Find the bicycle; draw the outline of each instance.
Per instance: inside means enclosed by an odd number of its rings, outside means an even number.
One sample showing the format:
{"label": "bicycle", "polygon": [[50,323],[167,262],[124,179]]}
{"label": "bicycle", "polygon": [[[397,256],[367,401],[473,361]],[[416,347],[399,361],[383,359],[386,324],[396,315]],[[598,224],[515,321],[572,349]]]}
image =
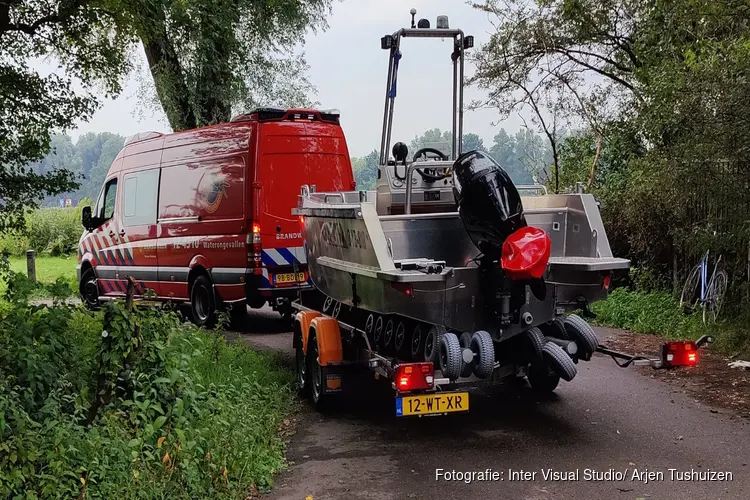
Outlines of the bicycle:
{"label": "bicycle", "polygon": [[701,306],[703,314],[703,322],[706,323],[707,312],[711,316],[714,322],[719,315],[728,284],[728,273],[719,267],[723,264],[723,255],[719,255],[715,263],[709,280],[707,280],[709,269],[709,251],[707,251],[701,260],[691,271],[684,285],[680,301],[680,307],[688,314],[692,312],[696,306]]}

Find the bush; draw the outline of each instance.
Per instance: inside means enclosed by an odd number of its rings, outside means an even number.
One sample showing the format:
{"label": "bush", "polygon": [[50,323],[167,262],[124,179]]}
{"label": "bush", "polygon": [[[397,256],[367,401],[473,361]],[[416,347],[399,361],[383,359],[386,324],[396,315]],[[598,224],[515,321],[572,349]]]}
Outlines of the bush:
{"label": "bush", "polygon": [[715,324],[704,324],[700,310],[688,315],[684,314],[679,306],[679,301],[673,295],[666,292],[645,292],[630,291],[624,288],[616,288],[607,299],[593,304],[591,310],[597,314],[595,324],[628,330],[641,333],[662,335],[669,338],[697,340],[701,335],[710,334],[716,338],[715,347],[722,352],[736,354],[750,351],[747,328],[743,325],[750,324],[747,318],[733,319],[729,321],[721,321]]}
{"label": "bush", "polygon": [[62,208],[44,208],[28,212],[25,231],[8,233],[0,235],[0,251],[6,250],[13,256],[23,256],[26,250],[32,249],[42,254],[46,253],[54,256],[65,255],[76,252],[79,239],[83,231],[81,223],[81,214],[84,201],[76,207]]}
{"label": "bush", "polygon": [[75,306],[57,304],[53,307],[29,305],[21,277],[14,276],[0,305],[0,498],[148,498],[157,497],[198,498],[245,498],[255,490],[270,487],[273,474],[283,466],[283,444],[278,431],[293,400],[292,375],[283,369],[277,357],[228,342],[214,332],[198,331],[167,309],[127,307],[121,302],[108,302],[103,312],[93,313]]}

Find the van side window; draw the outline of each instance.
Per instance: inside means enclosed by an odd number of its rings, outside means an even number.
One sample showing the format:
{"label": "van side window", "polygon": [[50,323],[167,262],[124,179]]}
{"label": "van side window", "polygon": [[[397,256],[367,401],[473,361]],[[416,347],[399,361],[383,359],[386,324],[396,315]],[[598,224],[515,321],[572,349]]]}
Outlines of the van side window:
{"label": "van side window", "polygon": [[113,217],[115,209],[117,186],[117,178],[114,178],[106,184],[104,192],[103,205],[101,208],[100,216],[102,217],[102,221],[107,221]]}
{"label": "van side window", "polygon": [[157,196],[159,181],[160,169],[153,169],[129,174],[124,176],[123,202],[123,225],[128,226],[156,224],[157,216]]}

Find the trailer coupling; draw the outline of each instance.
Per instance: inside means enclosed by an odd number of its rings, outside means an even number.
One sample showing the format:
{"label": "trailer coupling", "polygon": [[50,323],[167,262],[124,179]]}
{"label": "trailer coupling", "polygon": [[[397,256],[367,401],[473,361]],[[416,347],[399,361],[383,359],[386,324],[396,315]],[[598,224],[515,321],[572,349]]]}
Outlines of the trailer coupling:
{"label": "trailer coupling", "polygon": [[[670,369],[679,367],[694,366],[698,364],[699,360],[699,349],[714,342],[713,336],[703,335],[696,341],[669,341],[662,344],[659,358],[651,358],[643,356],[626,354],[610,349],[601,346],[597,348],[597,352],[611,356],[619,367],[624,368],[631,366],[650,366],[654,369]],[[624,360],[623,364],[617,360]]]}

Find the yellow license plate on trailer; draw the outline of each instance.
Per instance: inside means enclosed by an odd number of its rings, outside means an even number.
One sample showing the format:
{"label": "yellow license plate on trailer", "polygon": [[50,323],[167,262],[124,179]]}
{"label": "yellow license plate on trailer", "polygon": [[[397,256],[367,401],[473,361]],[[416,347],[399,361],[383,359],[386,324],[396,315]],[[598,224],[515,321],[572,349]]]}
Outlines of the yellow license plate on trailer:
{"label": "yellow license plate on trailer", "polygon": [[305,273],[301,272],[296,274],[292,273],[284,273],[275,275],[275,283],[280,284],[305,282]]}
{"label": "yellow license plate on trailer", "polygon": [[396,399],[396,416],[403,416],[434,415],[455,412],[464,412],[469,410],[469,392],[456,392],[454,393],[441,393],[425,395],[410,396],[400,397]]}

